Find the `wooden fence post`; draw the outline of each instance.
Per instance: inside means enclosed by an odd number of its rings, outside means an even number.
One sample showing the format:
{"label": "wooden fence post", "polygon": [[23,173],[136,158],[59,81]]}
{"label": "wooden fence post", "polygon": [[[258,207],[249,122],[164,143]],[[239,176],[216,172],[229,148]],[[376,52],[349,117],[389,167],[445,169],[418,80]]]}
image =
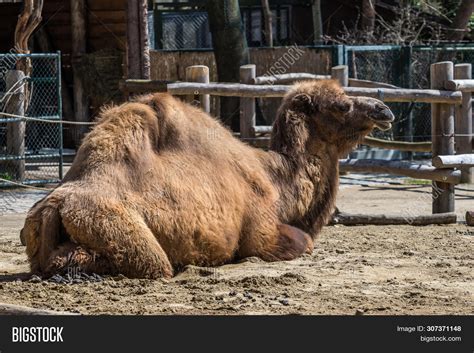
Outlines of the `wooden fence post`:
{"label": "wooden fence post", "polygon": [[[472,92],[462,92],[462,105],[456,105],[455,116],[455,131],[456,135],[455,142],[456,154],[468,154],[472,153],[473,128],[472,121]],[[459,80],[472,78],[472,64],[457,64],[454,68],[454,79]],[[474,167],[461,168],[462,173],[461,180],[462,183],[474,183]]]}
{"label": "wooden fence post", "polygon": [[[240,134],[241,138],[248,138],[255,137],[256,115],[256,109],[255,98],[240,98]],[[240,84],[253,84],[253,80],[256,76],[256,65],[251,64],[249,65],[244,65],[240,67]]]}
{"label": "wooden fence post", "polygon": [[[206,83],[208,84],[210,82],[209,75],[209,67],[202,65],[191,66],[186,68],[185,75],[187,82]],[[210,114],[210,95],[206,94],[201,94],[203,95],[199,95],[199,100],[201,109]],[[193,101],[197,98],[193,97]]]}
{"label": "wooden fence post", "polygon": [[[13,178],[18,181],[23,181],[25,177],[25,162],[24,158],[25,154],[25,136],[26,122],[20,120],[7,123],[7,155],[18,157],[21,159],[10,161],[7,165],[12,167]],[[7,102],[6,111],[9,113],[24,116],[25,110],[25,90],[24,86],[25,82],[25,75],[23,71],[17,70],[11,70],[6,73],[6,89],[7,93],[11,89],[13,94],[6,98]]]}
{"label": "wooden fence post", "polygon": [[[439,155],[454,155],[454,106],[450,104],[431,104],[432,143],[432,156],[433,158]],[[433,181],[432,186],[432,213],[438,213],[453,212],[455,204],[455,189],[453,184]],[[444,90],[446,80],[452,80],[454,71],[452,62],[447,61],[431,64],[430,71],[431,88]]]}
{"label": "wooden fence post", "polygon": [[331,78],[338,81],[342,87],[347,87],[349,86],[348,67],[347,65],[340,65],[332,67],[331,72]]}

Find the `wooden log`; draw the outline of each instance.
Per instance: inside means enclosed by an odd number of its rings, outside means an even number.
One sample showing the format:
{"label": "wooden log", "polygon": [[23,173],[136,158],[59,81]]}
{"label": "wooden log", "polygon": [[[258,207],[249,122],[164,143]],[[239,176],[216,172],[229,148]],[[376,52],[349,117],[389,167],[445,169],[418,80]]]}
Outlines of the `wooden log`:
{"label": "wooden log", "polygon": [[460,92],[456,92],[431,89],[406,89],[400,88],[396,89],[351,87],[347,87],[343,90],[350,96],[365,96],[379,99],[385,102],[403,102],[426,103],[438,103],[457,104],[461,102],[462,97]]}
{"label": "wooden log", "polygon": [[319,80],[324,80],[332,78],[330,75],[321,75],[306,73],[289,73],[287,74],[281,74],[269,76],[260,76],[255,78],[252,83],[257,85],[282,84],[291,84],[296,81]]}
{"label": "wooden log", "polygon": [[[256,124],[256,109],[255,98],[240,98],[240,130],[241,138],[250,138],[255,136],[254,128]],[[256,74],[256,65],[244,65],[240,67],[240,83],[244,84],[248,84],[254,81]]]}
{"label": "wooden log", "polygon": [[431,152],[431,142],[413,142],[395,141],[391,141],[370,137],[365,137],[362,143],[369,146],[402,151],[421,152]]}
{"label": "wooden log", "polygon": [[125,80],[121,80],[119,83],[119,87],[122,92],[127,93],[132,93],[136,94],[152,92],[167,92],[167,85],[175,81],[157,80],[152,80],[130,79]]}
{"label": "wooden log", "polygon": [[148,31],[148,0],[138,0],[138,25],[139,29],[140,41],[139,45],[140,53],[140,68],[141,74],[139,78],[144,79],[150,79],[150,70],[151,66],[150,55],[150,47]]}
{"label": "wooden log", "polygon": [[406,176],[419,179],[425,179],[452,184],[456,184],[460,183],[461,176],[461,172],[449,169],[437,169],[432,166],[422,165],[406,161],[391,161],[372,159],[363,160],[353,159],[349,159],[347,160],[339,160],[340,171],[345,172],[376,173],[382,173]]}
{"label": "wooden log", "polygon": [[470,167],[474,166],[474,154],[463,154],[461,155],[454,155],[440,156],[433,157],[432,162],[433,166],[437,168],[455,168]]}
{"label": "wooden log", "polygon": [[[432,133],[432,154],[433,158],[439,155],[454,155],[454,106],[446,104],[432,104],[431,109]],[[432,214],[439,213],[453,212],[455,208],[455,191],[453,183],[443,180],[437,180],[433,179],[432,190]],[[452,62],[447,61],[436,63],[431,65],[430,70],[431,88],[436,89],[443,89],[446,81],[453,79],[454,71]]]}
{"label": "wooden log", "polygon": [[[194,82],[202,84],[209,84],[209,67],[202,65],[191,66],[186,68],[185,73],[187,83],[188,82]],[[201,109],[210,114],[210,96],[207,94],[202,94],[194,92],[192,99],[195,101],[196,97],[200,104]],[[195,96],[199,95],[199,97]]]}
{"label": "wooden log", "polygon": [[346,65],[340,65],[332,67],[331,72],[331,78],[339,82],[339,83],[342,87],[346,87],[349,86],[348,71],[348,66]]}
{"label": "wooden log", "polygon": [[[199,94],[207,94],[219,96],[240,97],[283,97],[289,90],[292,86],[284,85],[248,85],[233,83],[211,83],[207,84],[189,83],[174,83],[168,85],[168,93],[175,95],[188,95],[194,92],[199,92]],[[364,96],[376,98],[386,102],[409,102],[442,103],[455,104],[461,102],[461,92],[456,92],[436,90],[414,89],[388,89],[382,88],[378,89],[374,88],[344,87],[345,92],[350,96]]]}
{"label": "wooden log", "polygon": [[348,79],[349,85],[349,87],[373,88],[383,88],[396,89],[400,89],[400,88],[394,85],[389,84],[380,82],[366,80],[351,78]]}
{"label": "wooden log", "polygon": [[465,218],[466,220],[467,225],[472,226],[474,226],[474,211],[467,211],[466,214]]}
{"label": "wooden log", "polygon": [[[87,96],[85,90],[83,79],[81,76],[79,67],[82,55],[86,53],[86,5],[85,0],[70,0],[71,28],[71,51],[72,57],[73,79],[74,109],[75,121],[80,122],[89,122],[89,105]],[[76,125],[74,129],[74,141],[77,147],[79,146],[82,140],[83,135],[87,132],[87,126]]]}
{"label": "wooden log", "polygon": [[410,216],[382,215],[374,215],[350,214],[341,212],[334,217],[331,224],[339,224],[351,226],[360,225],[406,225],[421,226],[433,224],[449,224],[456,223],[457,218],[455,213],[440,213],[432,215]]}
{"label": "wooden log", "polygon": [[[456,154],[466,154],[472,152],[473,135],[472,96],[472,92],[462,92],[462,104],[455,107],[455,134],[456,132],[455,140]],[[454,68],[454,75],[455,79],[472,79],[472,64],[457,64]],[[466,166],[461,169],[462,174],[461,181],[464,183],[474,183],[474,168]]]}
{"label": "wooden log", "polygon": [[40,309],[24,306],[4,303],[0,303],[0,315],[58,315],[78,315],[80,314],[69,312],[59,311],[55,311],[44,309]]}
{"label": "wooden log", "polygon": [[[369,146],[403,151],[422,152],[431,152],[431,142],[413,142],[395,141],[391,141],[370,137],[366,137],[362,143]],[[257,134],[267,134],[272,132],[272,126],[255,126],[253,131]]]}
{"label": "wooden log", "polygon": [[[8,70],[5,77],[6,85],[6,91],[12,90],[6,100],[6,112],[12,114],[23,116],[25,115],[25,84],[26,84],[24,72],[19,70]],[[25,140],[26,122],[22,121],[7,122],[7,133],[6,140],[7,154],[12,156],[25,157]],[[7,164],[11,166],[11,170],[7,170],[7,172],[11,172],[14,179],[21,182],[25,179],[25,159],[20,159],[11,161]]]}
{"label": "wooden log", "polygon": [[[446,89],[453,91],[455,91],[474,92],[474,80],[472,79],[457,79],[453,80],[447,80],[446,83]],[[462,64],[465,65],[469,65],[467,64]]]}

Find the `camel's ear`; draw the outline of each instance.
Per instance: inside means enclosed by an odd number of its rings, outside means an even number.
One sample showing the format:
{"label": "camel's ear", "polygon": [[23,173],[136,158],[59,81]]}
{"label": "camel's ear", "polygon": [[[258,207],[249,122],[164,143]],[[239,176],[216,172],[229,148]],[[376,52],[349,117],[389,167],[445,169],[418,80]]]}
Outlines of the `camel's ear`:
{"label": "camel's ear", "polygon": [[347,113],[351,110],[353,105],[352,102],[348,101],[338,101],[340,102],[335,102],[333,106],[332,107],[335,111],[341,114],[345,114]]}
{"label": "camel's ear", "polygon": [[294,110],[300,112],[309,113],[314,111],[314,106],[312,101],[311,96],[305,93],[301,93],[294,96],[292,100],[292,106]]}

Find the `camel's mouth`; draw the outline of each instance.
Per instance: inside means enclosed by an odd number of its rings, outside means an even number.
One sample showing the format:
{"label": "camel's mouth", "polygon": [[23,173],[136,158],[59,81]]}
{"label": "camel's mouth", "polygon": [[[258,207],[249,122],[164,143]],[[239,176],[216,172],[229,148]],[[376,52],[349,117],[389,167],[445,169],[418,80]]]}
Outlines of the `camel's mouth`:
{"label": "camel's mouth", "polygon": [[386,106],[382,104],[377,106],[376,107],[375,111],[371,117],[371,119],[374,123],[377,128],[383,131],[389,130],[392,126],[391,122],[393,122],[395,117],[394,116],[390,109]]}
{"label": "camel's mouth", "polygon": [[379,130],[384,131],[391,129],[392,125],[391,122],[387,121],[375,121],[375,125]]}

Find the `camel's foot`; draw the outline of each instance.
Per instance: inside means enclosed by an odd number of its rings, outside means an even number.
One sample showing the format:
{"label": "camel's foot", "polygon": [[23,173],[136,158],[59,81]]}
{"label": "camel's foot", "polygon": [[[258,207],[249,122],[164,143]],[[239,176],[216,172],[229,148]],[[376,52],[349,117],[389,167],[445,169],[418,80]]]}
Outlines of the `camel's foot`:
{"label": "camel's foot", "polygon": [[291,260],[305,253],[311,254],[313,252],[314,244],[312,238],[308,234],[301,230],[295,227],[286,224],[282,224],[278,226],[279,235],[277,245],[273,254],[276,257],[281,260]]}
{"label": "camel's foot", "polygon": [[45,269],[44,274],[51,276],[55,274],[62,274],[71,272],[80,273],[82,272],[90,274],[94,273],[99,274],[117,274],[118,270],[104,258],[92,251],[89,251],[78,245],[72,242],[68,242],[61,245],[55,250],[51,254],[49,259],[47,268]]}
{"label": "camel's foot", "polygon": [[[251,256],[256,256],[266,261],[278,261],[295,259],[304,253],[312,253],[314,245],[312,238],[305,232],[295,227],[285,224],[280,224],[275,229],[275,233],[266,237],[266,240],[257,241],[253,237],[251,243],[242,244],[238,257],[243,258]],[[264,246],[260,248],[260,244],[264,244]]]}

